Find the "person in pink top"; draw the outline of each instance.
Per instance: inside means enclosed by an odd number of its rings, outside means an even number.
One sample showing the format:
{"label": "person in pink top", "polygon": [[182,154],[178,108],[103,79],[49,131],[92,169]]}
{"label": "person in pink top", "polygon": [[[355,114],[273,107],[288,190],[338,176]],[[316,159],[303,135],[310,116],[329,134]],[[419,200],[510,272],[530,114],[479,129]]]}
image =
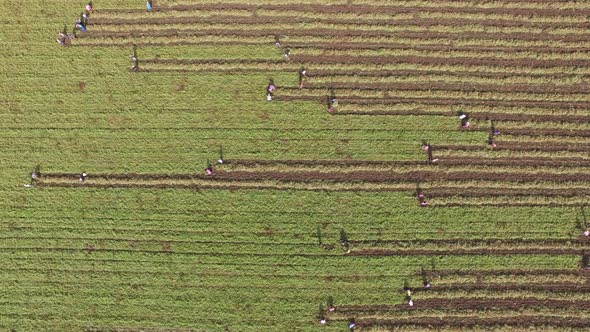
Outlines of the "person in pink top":
{"label": "person in pink top", "polygon": [[205,170],[206,174],[209,175],[213,175],[213,168],[209,160],[207,158],[207,168]]}

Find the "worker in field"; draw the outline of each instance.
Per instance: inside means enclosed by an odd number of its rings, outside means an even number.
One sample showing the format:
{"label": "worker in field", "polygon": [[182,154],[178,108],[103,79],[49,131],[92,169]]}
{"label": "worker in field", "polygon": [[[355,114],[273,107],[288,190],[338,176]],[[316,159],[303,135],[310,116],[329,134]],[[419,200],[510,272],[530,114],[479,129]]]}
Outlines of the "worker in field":
{"label": "worker in field", "polygon": [[490,133],[487,140],[488,145],[493,149],[495,149],[497,146],[494,140],[494,137],[492,133]]}
{"label": "worker in field", "polygon": [[32,188],[40,178],[41,174],[39,165],[37,165],[33,171],[31,175],[31,179],[30,184],[25,184],[24,186],[28,188]]}
{"label": "worker in field", "polygon": [[424,193],[419,193],[417,196],[420,206],[424,207],[428,205],[426,198]]}
{"label": "worker in field", "polygon": [[289,60],[291,55],[291,52],[289,48],[285,48],[283,51],[283,55],[286,60]]}
{"label": "worker in field", "polygon": [[219,158],[217,162],[219,164],[223,164],[224,162],[223,153],[223,149],[221,145],[220,147],[219,154]]}
{"label": "worker in field", "polygon": [[349,320],[349,322],[348,326],[351,332],[354,332],[355,328],[357,325],[354,318],[353,318]]}
{"label": "worker in field", "polygon": [[82,20],[85,26],[87,25],[89,20],[90,14],[90,12],[88,11],[86,11],[82,13]]}
{"label": "worker in field", "polygon": [[66,46],[66,38],[62,36],[62,34],[61,32],[56,40],[61,46]]}
{"label": "worker in field", "polygon": [[325,325],[327,322],[327,320],[325,316],[325,312],[324,307],[322,303],[320,303],[319,308],[319,315],[318,313],[320,324]]}
{"label": "worker in field", "polygon": [[40,167],[38,166],[36,166],[36,167],[33,171],[31,175],[31,179],[34,181],[38,181],[41,175],[40,171]]}
{"label": "worker in field", "polygon": [[133,63],[132,68],[131,66],[132,71],[137,72],[140,70],[139,66],[139,62],[137,58],[133,58]]}
{"label": "worker in field", "polygon": [[93,8],[93,3],[91,0],[86,6],[86,11],[91,12],[92,12]]}
{"label": "worker in field", "polygon": [[469,116],[464,112],[460,112],[459,117],[462,129],[463,128],[469,128],[470,124],[469,120]]}
{"label": "worker in field", "polygon": [[587,237],[589,237],[590,235],[590,229],[586,229],[588,230],[584,231],[583,235]]}
{"label": "worker in field", "polygon": [[327,99],[327,103],[328,111],[329,113],[333,113],[335,110],[332,100],[332,99],[328,94]]}
{"label": "worker in field", "polygon": [[153,1],[151,0],[147,0],[146,6],[148,11],[152,11],[153,7]]}
{"label": "worker in field", "polygon": [[407,295],[406,298],[407,301],[409,306],[412,307],[413,307],[414,303],[412,297],[409,295]]}
{"label": "worker in field", "polygon": [[282,46],[280,41],[280,37],[279,35],[275,35],[274,37],[275,41],[275,46],[279,48],[283,47]]}
{"label": "worker in field", "polygon": [[80,183],[84,183],[87,179],[88,175],[86,172],[82,172],[84,173],[81,173],[79,179]]}
{"label": "worker in field", "polygon": [[306,71],[304,67],[301,67],[299,71],[299,88],[302,89],[304,85],[304,81],[306,77]]}
{"label": "worker in field", "polygon": [[426,272],[424,268],[422,266],[421,271],[421,275],[423,283],[424,289],[429,290],[431,286],[430,281]]}
{"label": "worker in field", "polygon": [[407,296],[411,296],[412,292],[411,288],[410,288],[408,283],[407,280],[404,280],[404,285],[403,289]]}
{"label": "worker in field", "polygon": [[137,52],[137,47],[134,43],[132,54],[130,58],[133,63],[133,65],[131,69],[136,72],[139,71],[139,64]]}
{"label": "worker in field", "polygon": [[431,145],[428,142],[424,141],[422,146],[423,150],[427,153],[427,160],[429,164],[430,164],[434,163],[438,161],[438,159],[433,159],[433,149]]}
{"label": "worker in field", "polygon": [[213,168],[209,160],[207,158],[207,168],[205,170],[206,174],[209,175],[213,175]]}
{"label": "worker in field", "polygon": [[337,99],[335,93],[333,89],[329,89],[329,94],[327,97],[327,101],[328,111],[329,113],[333,113],[336,109],[337,105]]}
{"label": "worker in field", "polygon": [[416,195],[419,205],[424,207],[428,205],[425,195],[420,188],[419,184],[417,184],[416,193]]}
{"label": "worker in field", "polygon": [[273,78],[272,80],[271,78],[267,87],[267,101],[272,101],[274,93],[275,89],[276,91],[276,86],[275,86]]}
{"label": "worker in field", "polygon": [[334,312],[335,310],[334,300],[332,296],[328,296],[327,301],[327,307],[329,312]]}
{"label": "worker in field", "polygon": [[495,124],[493,120],[489,121],[491,122],[491,134],[494,136],[496,136],[500,134],[500,131],[496,129]]}
{"label": "worker in field", "polygon": [[76,28],[83,32],[87,32],[86,23],[87,23],[84,18],[83,15],[84,15],[83,12],[76,22]]}

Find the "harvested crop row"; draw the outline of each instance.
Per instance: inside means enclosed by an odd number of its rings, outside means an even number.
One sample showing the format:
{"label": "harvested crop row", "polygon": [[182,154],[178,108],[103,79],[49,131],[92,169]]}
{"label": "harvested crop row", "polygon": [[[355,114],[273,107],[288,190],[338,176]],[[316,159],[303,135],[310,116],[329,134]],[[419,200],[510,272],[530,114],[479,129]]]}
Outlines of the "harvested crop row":
{"label": "harvested crop row", "polygon": [[362,314],[386,313],[411,310],[441,309],[466,310],[515,310],[527,308],[544,308],[565,309],[582,308],[590,306],[590,301],[547,300],[531,298],[499,298],[495,299],[457,298],[452,299],[446,298],[433,298],[417,301],[413,307],[409,309],[406,304],[390,305],[348,305],[338,306],[337,313],[364,315]]}
{"label": "harvested crop row", "polygon": [[[208,10],[206,11],[242,10],[256,12],[257,10],[278,11],[288,11],[306,13],[338,14],[343,13],[366,14],[400,14],[405,13],[409,14],[434,13],[446,13],[455,14],[459,13],[472,14],[498,14],[530,16],[539,16],[556,17],[557,20],[560,16],[590,16],[590,9],[555,8],[546,8],[546,3],[542,1],[543,6],[524,8],[507,8],[502,6],[494,7],[460,6],[446,6],[442,3],[437,6],[386,6],[356,5],[332,5],[310,4],[286,4],[282,5],[262,4],[256,5],[243,3],[221,4],[199,4],[168,6],[160,6],[156,8],[155,12]],[[145,9],[97,9],[95,13],[130,13],[145,12]],[[528,3],[533,4],[530,0]]]}
{"label": "harvested crop row", "polygon": [[[564,94],[583,93],[589,90],[589,86],[585,84],[572,84],[563,86],[552,84],[488,84],[434,82],[412,83],[401,82],[397,83],[371,83],[341,82],[319,83],[311,82],[305,85],[305,90],[321,90],[326,91],[330,88],[335,89],[347,89],[377,91],[386,91],[390,90],[405,91],[458,91],[481,92],[516,92],[532,94],[540,93],[545,94]],[[276,86],[282,90],[299,90],[299,87],[287,86]]]}
{"label": "harvested crop row", "polygon": [[546,136],[569,137],[582,137],[586,138],[590,137],[590,130],[571,130],[565,129],[547,128],[543,129],[525,128],[511,128],[507,129],[502,129],[502,135],[523,136]]}
{"label": "harvested crop row", "polygon": [[100,25],[157,25],[180,24],[208,23],[221,24],[283,24],[306,23],[323,23],[333,25],[368,25],[387,26],[393,23],[397,26],[437,27],[444,26],[454,27],[463,26],[476,27],[474,26],[501,28],[515,27],[522,28],[561,29],[590,29],[590,22],[566,22],[560,21],[536,22],[527,20],[491,19],[473,19],[441,18],[425,19],[421,18],[411,19],[366,19],[361,17],[357,19],[313,17],[286,15],[263,16],[221,15],[212,15],[206,17],[192,16],[139,18],[135,19],[111,17],[104,18],[100,17],[94,18],[89,22],[89,26]]}
{"label": "harvested crop row", "polygon": [[487,188],[483,187],[475,188],[444,188],[434,187],[428,189],[428,195],[430,198],[455,196],[458,197],[484,197],[507,196],[513,197],[528,196],[561,197],[567,197],[590,196],[590,189],[545,189],[517,189],[507,188],[503,189],[497,188]]}
{"label": "harvested crop row", "polygon": [[114,30],[90,31],[80,37],[83,39],[88,38],[114,38],[180,36],[266,36],[273,37],[277,35],[303,37],[320,37],[324,36],[339,37],[377,37],[414,38],[418,40],[443,39],[452,40],[460,39],[487,40],[491,41],[496,39],[503,40],[507,39],[527,41],[542,41],[547,42],[551,41],[571,43],[584,42],[590,42],[590,37],[586,34],[569,34],[563,35],[539,33],[521,33],[515,32],[509,33],[487,32],[465,32],[459,33],[424,31],[417,32],[411,31],[367,30],[354,30],[319,28],[299,29],[289,29],[285,28],[272,30],[258,29],[218,29],[164,29],[148,31],[142,30],[118,31]]}
{"label": "harvested crop row", "polygon": [[[431,272],[437,276],[447,276],[462,275],[475,276],[483,278],[487,276],[516,276],[539,275],[557,276],[562,275],[589,276],[590,278],[590,271],[569,269],[514,269],[480,270],[446,269],[438,269]],[[419,276],[421,271],[416,271]]]}
{"label": "harvested crop row", "polygon": [[552,292],[575,293],[582,293],[590,291],[590,285],[573,284],[568,282],[562,283],[553,283],[549,284],[537,283],[514,283],[510,284],[488,283],[483,284],[481,283],[468,284],[462,283],[454,283],[451,285],[434,285],[428,290],[421,288],[417,288],[413,289],[413,292],[431,292],[438,293],[460,291],[516,291],[539,292]]}
{"label": "harvested crop row", "polygon": [[395,246],[404,248],[414,246],[421,247],[429,245],[440,246],[449,246],[453,245],[460,246],[490,246],[494,247],[503,246],[533,245],[540,246],[572,246],[579,245],[590,246],[590,237],[582,237],[577,239],[547,238],[540,239],[527,239],[521,238],[517,239],[499,238],[473,239],[453,238],[443,239],[435,239],[395,240],[382,239],[374,240],[350,240],[349,242],[353,244],[373,244],[377,242],[381,245]]}
{"label": "harvested crop row", "polygon": [[[564,144],[552,143],[529,143],[523,144],[516,142],[498,142],[497,147],[493,150],[500,151],[504,150],[517,151],[530,151],[555,152],[559,151],[578,152],[585,152],[590,151],[590,144]],[[477,151],[482,150],[483,146],[473,145],[437,145],[432,148],[440,150],[465,151]]]}
{"label": "harvested crop row", "polygon": [[429,205],[433,207],[446,208],[473,208],[477,207],[481,208],[485,207],[508,208],[540,208],[544,207],[551,208],[565,208],[567,207],[574,208],[584,207],[588,205],[583,202],[577,202],[573,201],[568,203],[556,202],[539,202],[535,203],[527,202],[520,203],[518,202],[514,203],[498,202],[497,203],[493,202],[484,203],[478,202],[437,202]]}
{"label": "harvested crop row", "polygon": [[299,63],[329,64],[338,63],[344,64],[355,63],[380,64],[401,63],[431,65],[439,64],[454,65],[483,66],[541,68],[570,67],[576,67],[588,65],[590,61],[586,59],[548,60],[524,59],[508,59],[490,56],[483,56],[478,58],[472,57],[433,57],[411,56],[359,56],[337,55],[316,56],[312,55],[292,55],[291,61]]}
{"label": "harvested crop row", "polygon": [[485,318],[479,318],[471,316],[463,316],[449,315],[444,317],[432,316],[434,317],[422,316],[418,319],[414,318],[410,319],[366,319],[358,320],[359,324],[367,328],[376,327],[397,328],[407,326],[416,326],[432,328],[449,327],[467,328],[480,327],[490,327],[501,326],[520,327],[543,326],[578,328],[587,328],[590,324],[590,319],[579,319],[581,318],[572,319],[567,317],[559,318],[552,316],[529,316],[521,315],[509,317]]}
{"label": "harvested crop row", "polygon": [[474,71],[464,71],[458,70],[454,71],[448,70],[434,70],[436,69],[422,70],[418,69],[414,70],[331,70],[313,69],[308,71],[306,75],[311,78],[316,77],[350,76],[371,77],[393,77],[416,76],[422,76],[439,75],[461,77],[480,77],[496,79],[505,79],[513,77],[528,77],[541,78],[546,77],[554,79],[569,79],[577,77],[580,78],[590,78],[590,74],[578,73],[580,74],[557,73],[522,73]]}
{"label": "harvested crop row", "polygon": [[349,255],[360,256],[424,256],[447,255],[583,255],[588,249],[562,248],[511,248],[507,249],[487,248],[483,248],[467,249],[463,248],[457,249],[417,249],[413,248],[399,249],[355,249],[353,248]]}
{"label": "harvested crop row", "polygon": [[293,49],[312,49],[348,51],[353,50],[408,50],[431,51],[444,51],[448,52],[469,51],[481,53],[486,52],[533,52],[539,54],[547,53],[554,54],[565,54],[583,52],[589,52],[590,48],[584,47],[575,48],[543,46],[496,46],[474,45],[429,44],[377,43],[366,43],[359,42],[355,43],[349,42],[338,43],[302,42],[285,42],[283,46]]}
{"label": "harvested crop row", "polygon": [[[472,165],[493,166],[515,166],[519,165],[534,166],[565,167],[579,167],[590,166],[590,159],[578,158],[499,158],[488,158],[448,157],[441,160],[436,164],[439,166],[468,166]],[[252,167],[257,166],[287,165],[294,166],[371,166],[402,166],[427,165],[427,161],[385,161],[363,160],[263,160],[241,159],[232,159],[223,162],[229,165],[236,165]]]}

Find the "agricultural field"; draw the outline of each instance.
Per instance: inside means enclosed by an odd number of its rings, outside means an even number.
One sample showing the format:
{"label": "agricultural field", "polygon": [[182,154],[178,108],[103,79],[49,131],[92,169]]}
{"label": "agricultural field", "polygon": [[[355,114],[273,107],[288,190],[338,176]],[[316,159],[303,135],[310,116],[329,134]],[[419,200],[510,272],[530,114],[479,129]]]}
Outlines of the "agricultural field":
{"label": "agricultural field", "polygon": [[1,134],[0,145],[0,331],[376,331],[590,331],[590,236],[584,234],[590,227],[590,2],[560,0],[444,1],[346,0],[228,0],[224,1],[156,0],[150,12],[142,0],[95,0],[84,32],[78,31],[75,38],[58,36],[65,26],[68,35],[88,2],[75,0],[0,1],[0,92]]}

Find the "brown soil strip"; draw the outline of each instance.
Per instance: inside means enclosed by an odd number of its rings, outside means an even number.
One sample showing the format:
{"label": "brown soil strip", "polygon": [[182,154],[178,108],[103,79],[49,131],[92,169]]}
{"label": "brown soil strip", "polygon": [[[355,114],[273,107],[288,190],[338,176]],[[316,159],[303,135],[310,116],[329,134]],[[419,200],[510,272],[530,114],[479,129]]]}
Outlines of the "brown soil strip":
{"label": "brown soil strip", "polygon": [[440,286],[434,285],[428,290],[421,288],[413,289],[413,292],[444,292],[467,291],[521,291],[544,292],[576,293],[586,293],[590,292],[590,285],[573,284],[568,282],[563,282],[561,283],[556,283],[546,284],[534,283],[492,284],[462,284],[444,285]]}
{"label": "brown soil strip", "polygon": [[[123,180],[127,181],[140,180],[188,180],[193,179],[235,181],[250,181],[271,180],[283,182],[303,182],[303,183],[320,181],[327,182],[360,182],[377,183],[390,182],[394,183],[436,181],[508,181],[518,183],[546,181],[563,182],[569,182],[590,181],[590,173],[575,173],[559,174],[543,172],[528,173],[514,172],[483,172],[475,171],[449,172],[427,171],[414,171],[399,173],[394,172],[370,171],[337,172],[325,173],[308,171],[288,172],[262,171],[258,172],[250,171],[217,171],[212,177],[202,174],[135,174],[131,173],[125,174],[90,174],[88,178],[94,178],[106,180]],[[44,173],[40,179],[51,178],[77,182],[79,175],[70,173]]]}
{"label": "brown soil strip", "polygon": [[448,255],[582,255],[585,250],[583,249],[569,248],[521,248],[499,249],[495,248],[451,249],[419,249],[409,248],[407,249],[353,249],[349,255],[358,256],[425,256]]}
{"label": "brown soil strip", "polygon": [[[433,82],[415,83],[377,83],[333,82],[331,83],[308,83],[305,87],[306,90],[317,90],[328,91],[328,89],[344,89],[368,91],[382,91],[386,90],[407,91],[455,91],[478,92],[528,93],[531,94],[546,94],[557,93],[564,94],[585,93],[590,90],[590,86],[583,84],[575,84],[564,86],[560,86],[553,84],[489,84],[467,83],[448,83],[444,82],[438,83]],[[282,90],[300,90],[299,87],[289,86],[276,86]]]}
{"label": "brown soil strip", "polygon": [[531,196],[554,197],[573,197],[586,196],[590,195],[590,189],[584,188],[578,188],[574,189],[570,188],[566,189],[529,189],[497,188],[489,188],[479,187],[477,188],[430,188],[426,191],[429,198],[446,197],[504,197],[508,196],[515,197],[527,197]]}
{"label": "brown soil strip", "polygon": [[[463,40],[467,39],[484,40],[512,40],[535,41],[557,41],[573,43],[590,41],[590,34],[567,34],[561,35],[541,33],[499,33],[473,32],[453,33],[425,31],[426,32],[377,30],[358,30],[328,29],[318,28],[316,29],[258,29],[254,30],[234,29],[166,29],[150,30],[110,31],[94,31],[90,30],[84,34],[80,34],[78,38],[111,38],[185,36],[223,36],[274,37],[275,35],[305,37],[385,37],[424,40],[436,39]],[[546,68],[542,64],[550,62],[531,59],[516,63],[524,67],[528,63],[539,64],[540,68]],[[371,63],[391,63],[387,57],[379,57],[372,59]],[[581,60],[577,62],[565,61],[562,65],[569,62],[572,67],[576,63],[587,63],[588,61]],[[303,61],[306,57],[300,56],[298,61]],[[479,61],[472,58],[466,58],[466,60]],[[354,58],[344,56],[343,58]],[[441,64],[439,60],[435,63]],[[427,61],[428,57],[422,60]]]}
{"label": "brown soil strip", "polygon": [[540,239],[504,239],[498,238],[476,239],[430,239],[408,240],[365,240],[349,241],[353,244],[372,244],[377,242],[381,245],[386,244],[390,246],[403,247],[401,248],[412,247],[418,247],[430,245],[439,246],[457,246],[461,245],[466,246],[490,246],[494,247],[503,246],[531,245],[544,246],[562,246],[585,245],[590,245],[590,237],[585,238],[571,239],[548,238]]}
{"label": "brown soil strip", "polygon": [[[474,270],[452,269],[444,269],[442,270],[428,271],[437,276],[476,276],[480,277],[493,276],[524,276],[529,275],[533,276],[538,275],[549,275],[553,276],[565,275],[586,276],[587,272],[583,270],[563,269],[508,269],[486,270]],[[420,275],[421,271],[417,271],[416,274]]]}
{"label": "brown soil strip", "polygon": [[571,203],[555,203],[551,202],[545,203],[437,203],[429,205],[432,207],[455,207],[459,208],[470,207],[470,208],[477,207],[492,207],[503,208],[514,207],[518,208],[527,207],[527,208],[534,207],[541,207],[564,208],[566,207],[571,208],[585,207],[587,204],[572,201]]}
{"label": "brown soil strip", "polygon": [[438,298],[430,299],[416,300],[413,307],[409,307],[407,304],[389,305],[351,305],[337,306],[337,313],[357,314],[357,315],[415,310],[438,309],[467,310],[517,310],[537,308],[564,309],[581,309],[590,307],[590,301],[576,300],[554,300],[531,298],[452,298]]}
{"label": "brown soil strip", "polygon": [[459,46],[450,44],[422,45],[395,44],[387,43],[351,43],[353,42],[333,44],[335,43],[315,43],[311,42],[307,43],[287,43],[283,46],[293,49],[312,49],[335,50],[407,50],[430,51],[445,51],[452,52],[461,51],[484,52],[524,52],[547,53],[567,54],[589,52],[590,48],[581,47],[575,48],[562,47],[526,46],[479,46],[465,45]]}
{"label": "brown soil strip", "polygon": [[336,55],[325,56],[303,55],[292,55],[291,61],[299,63],[328,64],[395,64],[403,63],[427,65],[458,65],[485,66],[541,68],[568,67],[575,67],[586,66],[590,64],[590,60],[583,60],[579,59],[573,60],[548,60],[526,59],[508,59],[489,56],[476,58],[472,57],[448,57],[443,58],[439,57],[405,56],[358,56]]}
{"label": "brown soil strip", "polygon": [[[500,151],[506,150],[513,151],[530,151],[553,152],[563,151],[572,152],[590,152],[590,144],[581,144],[583,143],[572,144],[562,143],[564,144],[552,143],[534,143],[512,142],[503,142],[499,141],[495,150]],[[483,150],[483,146],[469,145],[437,145],[433,147],[433,151],[438,150],[467,151],[479,151]]]}
{"label": "brown soil strip", "polygon": [[511,128],[507,129],[502,129],[501,131],[503,135],[522,136],[549,136],[572,137],[590,137],[590,130],[578,130],[556,129],[549,128],[539,129],[526,128],[520,129],[514,129]]}
{"label": "brown soil strip", "polygon": [[539,28],[543,29],[554,28],[573,28],[586,29],[590,28],[590,22],[566,22],[562,21],[546,22],[535,22],[524,20],[519,21],[515,20],[497,19],[446,19],[442,18],[434,19],[401,19],[397,20],[377,19],[339,19],[281,15],[273,16],[238,16],[214,15],[207,17],[183,17],[153,18],[128,19],[114,18],[94,18],[89,22],[89,26],[96,25],[155,25],[204,23],[215,24],[285,24],[308,23],[319,23],[335,25],[368,25],[385,26],[393,24],[397,26],[408,26],[431,27],[447,26],[454,27],[467,25],[471,26],[475,25],[504,28],[512,27],[527,28]]}
{"label": "brown soil strip", "polygon": [[[464,6],[460,7],[450,6],[417,6],[413,7],[407,6],[382,6],[360,5],[332,5],[310,4],[283,4],[279,5],[271,4],[257,5],[241,3],[229,4],[225,3],[213,4],[200,4],[168,6],[157,6],[153,12],[184,11],[194,11],[198,10],[203,11],[241,10],[254,12],[258,10],[290,11],[335,14],[344,13],[371,14],[410,14],[437,13],[446,13],[485,14],[489,15],[494,14],[515,15],[529,17],[532,15],[557,17],[566,16],[590,16],[590,9],[576,9],[564,8],[560,9],[544,8],[546,3],[542,1],[527,1],[526,4],[539,3],[539,8],[510,8],[501,6],[488,8],[469,6]],[[97,9],[94,13],[136,13],[145,12],[145,9]]]}
{"label": "brown soil strip", "polygon": [[306,73],[308,77],[321,77],[344,76],[375,77],[405,77],[431,75],[440,75],[462,77],[478,77],[504,79],[515,77],[538,77],[536,78],[550,77],[558,79],[563,78],[571,78],[575,77],[586,78],[590,78],[590,74],[574,74],[552,73],[543,74],[533,73],[517,73],[497,72],[475,71],[465,71],[427,70],[310,70]]}
{"label": "brown soil strip", "polygon": [[418,318],[404,319],[363,319],[357,321],[358,325],[366,328],[371,327],[378,327],[393,328],[405,326],[417,326],[431,328],[450,327],[467,328],[481,326],[492,326],[496,327],[507,326],[521,327],[538,326],[547,326],[564,327],[586,329],[590,324],[590,319],[565,317],[561,318],[551,317],[522,315],[510,317],[499,317],[481,318],[470,316],[453,316],[449,315],[444,317],[426,317],[422,316]]}
{"label": "brown soil strip", "polygon": [[[543,166],[566,167],[579,167],[590,166],[590,159],[578,158],[548,158],[544,157],[500,158],[480,158],[458,157],[445,157],[436,164],[440,166],[464,166],[468,165],[489,166],[525,166],[530,167]],[[261,160],[239,159],[225,160],[226,164],[250,167],[259,166],[274,166],[278,165],[301,166],[348,166],[387,167],[404,166],[427,165],[427,161],[384,161],[362,160]]]}

